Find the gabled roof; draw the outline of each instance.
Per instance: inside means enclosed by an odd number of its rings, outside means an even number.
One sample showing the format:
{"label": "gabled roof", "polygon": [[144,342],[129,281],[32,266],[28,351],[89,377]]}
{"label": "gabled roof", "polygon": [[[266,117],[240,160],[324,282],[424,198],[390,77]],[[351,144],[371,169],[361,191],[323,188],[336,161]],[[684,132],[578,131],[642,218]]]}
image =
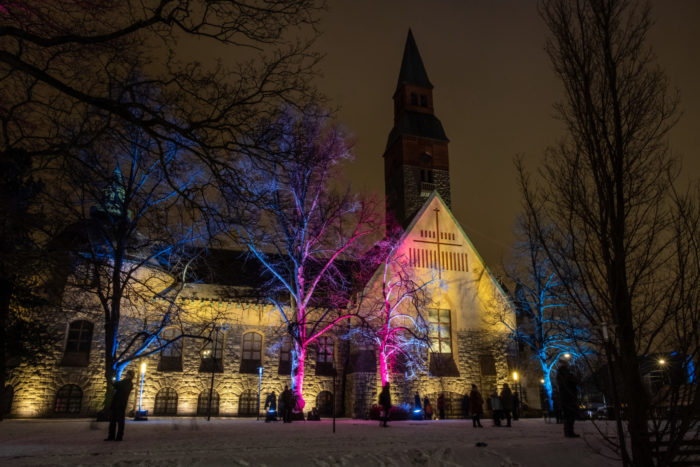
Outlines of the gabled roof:
{"label": "gabled roof", "polygon": [[400,89],[403,84],[412,84],[432,89],[433,87],[429,80],[410,27],[408,33],[406,42],[399,76],[396,91]]}

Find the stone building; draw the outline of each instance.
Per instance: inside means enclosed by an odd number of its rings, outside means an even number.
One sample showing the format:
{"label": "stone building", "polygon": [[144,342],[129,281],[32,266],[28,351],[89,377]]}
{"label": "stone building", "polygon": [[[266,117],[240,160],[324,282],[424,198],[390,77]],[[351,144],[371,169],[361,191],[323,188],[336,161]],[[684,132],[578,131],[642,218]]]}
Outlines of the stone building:
{"label": "stone building", "polygon": [[[492,275],[450,210],[450,179],[447,137],[439,119],[435,117],[431,84],[411,32],[409,30],[394,98],[394,122],[384,154],[387,210],[405,229],[398,249],[418,277],[438,277],[431,289],[432,302],[425,311],[431,323],[431,345],[427,366],[417,379],[406,381],[399,372],[392,375],[394,402],[411,402],[415,391],[435,401],[439,393],[445,395],[448,417],[461,417],[460,401],[474,383],[485,393],[507,381],[510,376],[507,333],[497,319],[514,316],[506,295]],[[284,336],[285,329],[277,311],[270,305],[237,292],[254,288],[256,272],[230,271],[214,275],[208,283],[188,285],[178,298],[178,303],[192,320],[184,325],[197,332],[214,317],[219,326],[211,329],[210,340],[184,339],[160,353],[144,359],[145,369],[142,380],[138,376],[130,405],[135,410],[139,405],[153,415],[193,415],[256,416],[267,395],[274,390],[278,396],[286,384],[290,385],[290,343]],[[99,319],[87,312],[52,313],[51,329],[57,340],[52,352],[39,365],[18,367],[10,376],[13,397],[10,411],[12,416],[93,415],[101,409],[106,386],[104,375],[104,335]],[[322,416],[329,416],[334,406],[337,412],[352,417],[367,418],[381,388],[375,350],[335,335],[326,335],[307,356],[303,395],[309,408],[317,406]],[[239,253],[223,251],[210,255],[229,264],[237,264]],[[138,315],[135,309],[124,321],[123,326],[137,325]],[[136,303],[135,307],[156,306],[148,303]],[[173,328],[164,333],[180,332]]]}

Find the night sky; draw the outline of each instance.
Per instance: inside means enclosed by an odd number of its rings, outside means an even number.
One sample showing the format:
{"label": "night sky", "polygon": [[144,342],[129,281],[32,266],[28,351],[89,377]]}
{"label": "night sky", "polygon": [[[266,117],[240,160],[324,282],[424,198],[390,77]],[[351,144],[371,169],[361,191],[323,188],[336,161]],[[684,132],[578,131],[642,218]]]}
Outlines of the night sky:
{"label": "night sky", "polygon": [[[338,119],[354,137],[356,160],[347,170],[351,183],[358,189],[384,196],[382,155],[393,120],[392,95],[395,89],[408,28],[412,29],[429,77],[434,86],[435,114],[441,120],[449,139],[452,210],[491,269],[496,269],[507,259],[513,239],[512,230],[521,204],[512,161],[515,154],[523,154],[529,167],[534,170],[546,147],[564,135],[562,125],[554,119],[553,105],[563,91],[543,50],[547,31],[536,10],[536,2],[523,0],[350,0],[333,0],[322,24],[323,34],[316,48],[325,54],[319,87],[339,109]],[[700,0],[657,1],[652,3],[655,22],[648,41],[657,55],[657,63],[665,69],[671,85],[680,89],[682,118],[671,135],[671,149],[683,162],[685,180],[700,177],[700,26]]]}

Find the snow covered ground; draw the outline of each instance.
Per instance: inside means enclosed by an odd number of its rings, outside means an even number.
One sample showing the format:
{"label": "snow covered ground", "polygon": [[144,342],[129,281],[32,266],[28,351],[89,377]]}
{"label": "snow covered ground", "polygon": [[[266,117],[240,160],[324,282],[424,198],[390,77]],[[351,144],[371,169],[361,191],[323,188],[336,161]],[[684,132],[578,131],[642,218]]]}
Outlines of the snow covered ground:
{"label": "snow covered ground", "polygon": [[[591,422],[576,422],[576,429],[583,437],[575,439],[563,438],[562,425],[549,424],[540,419],[521,419],[511,428],[494,428],[490,420],[485,420],[483,429],[475,429],[465,420],[391,422],[389,428],[380,428],[377,422],[345,419],[338,419],[334,435],[330,419],[319,422],[269,423],[247,419],[214,419],[210,422],[200,418],[152,418],[145,422],[127,421],[124,442],[105,442],[107,423],[81,419],[41,420],[7,420],[0,422],[0,465],[152,465],[157,466],[188,465],[346,466],[403,466],[410,465],[443,466],[613,466],[620,465],[610,458]],[[486,447],[476,447],[477,442],[487,443]]]}

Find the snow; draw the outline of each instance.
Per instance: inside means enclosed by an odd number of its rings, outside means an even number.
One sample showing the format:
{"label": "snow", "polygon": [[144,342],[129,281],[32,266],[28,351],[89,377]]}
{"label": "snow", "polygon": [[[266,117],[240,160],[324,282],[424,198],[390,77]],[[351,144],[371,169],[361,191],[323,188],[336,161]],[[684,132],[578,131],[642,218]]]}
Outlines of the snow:
{"label": "snow", "polygon": [[[493,427],[491,420],[484,420],[484,429],[473,429],[471,421],[463,420],[390,422],[390,428],[381,428],[376,421],[338,419],[334,435],[331,419],[318,422],[298,421],[291,424],[266,423],[252,419],[213,419],[209,422],[201,418],[153,418],[144,422],[127,421],[124,442],[104,442],[108,423],[82,419],[7,420],[0,422],[0,466],[39,465],[165,465],[318,466],[399,466],[414,465],[439,466],[617,466],[591,422],[577,422],[575,429],[583,437],[574,439],[564,437],[562,425],[546,423],[541,419],[523,419],[513,422],[513,428]],[[486,447],[477,447],[476,442],[487,443]]]}

